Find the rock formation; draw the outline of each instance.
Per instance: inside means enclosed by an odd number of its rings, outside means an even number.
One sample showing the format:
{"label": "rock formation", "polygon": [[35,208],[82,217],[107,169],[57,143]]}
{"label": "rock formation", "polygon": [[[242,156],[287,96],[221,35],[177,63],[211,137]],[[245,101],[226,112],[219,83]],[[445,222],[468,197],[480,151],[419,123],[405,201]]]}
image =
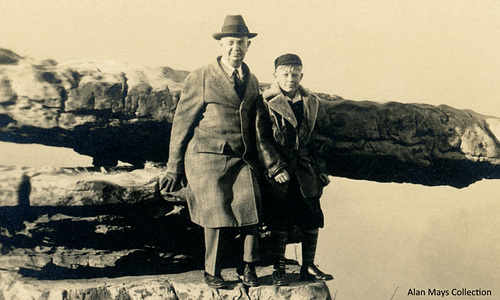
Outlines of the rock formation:
{"label": "rock formation", "polygon": [[115,166],[119,160],[140,166],[147,160],[160,161],[167,157],[170,124],[180,92],[182,81],[188,73],[165,67],[140,69],[110,61],[76,61],[64,64],[48,61],[39,62],[14,56],[10,51],[0,49],[0,62],[6,62],[0,68],[0,140],[22,143],[37,143],[46,145],[73,148],[76,152],[94,157],[94,164],[100,166]]}
{"label": "rock formation", "polygon": [[[279,287],[271,286],[268,274],[272,271],[270,267],[258,270],[259,275],[264,279],[264,286],[248,288],[237,282],[235,275],[223,272],[223,276],[230,282],[230,288],[214,290],[194,282],[203,275],[201,271],[178,274],[150,276],[111,278],[101,278],[82,281],[73,280],[40,282],[6,273],[0,271],[0,299],[30,299],[47,300],[51,299],[74,300],[84,299],[101,300],[140,300],[144,299],[181,300],[195,300],[229,299],[236,300],[265,299],[305,299],[325,300],[332,299],[324,282],[305,284],[292,284],[291,286]],[[297,268],[292,268],[292,279],[297,280]]]}
{"label": "rock formation", "polygon": [[324,141],[322,152],[329,166],[330,175],[383,182],[406,182],[427,185],[448,185],[461,188],[484,178],[499,178],[500,148],[499,140],[500,134],[500,119],[481,115],[469,110],[459,110],[445,105],[435,106],[423,104],[404,104],[392,102],[382,104],[366,101],[351,101],[342,99],[335,101],[327,101],[324,106],[325,116],[318,125]]}
{"label": "rock formation", "polygon": [[[119,160],[141,168],[146,161],[165,162],[168,158],[168,145],[171,123],[186,72],[165,67],[151,68],[137,67],[110,61],[74,61],[60,64],[52,60],[38,61],[21,57],[8,50],[0,49],[0,140],[21,143],[38,143],[46,145],[71,148],[79,153],[93,157],[95,166],[115,166]],[[323,102],[322,115],[318,126],[323,138],[322,152],[328,163],[330,175],[377,181],[408,182],[429,185],[447,185],[463,187],[483,178],[498,178],[500,153],[498,137],[500,133],[500,119],[481,115],[468,110],[459,110],[443,105],[437,107],[423,104],[379,103],[367,101],[350,101],[337,96],[318,93]]]}
{"label": "rock formation", "polygon": [[[208,288],[202,283],[204,255],[203,229],[190,222],[184,199],[190,195],[187,189],[171,194],[160,193],[157,179],[165,169],[148,164],[144,169],[133,169],[125,167],[107,169],[105,173],[98,169],[82,168],[51,168],[37,169],[18,167],[5,167],[1,170],[0,197],[0,299],[104,299],[213,299],[219,297],[226,299],[315,299],[330,299],[329,291],[325,283],[307,283],[298,281],[298,266],[291,260],[288,267],[294,284],[289,287],[274,288],[270,278],[271,270],[269,257],[268,232],[261,227],[261,264],[257,269],[264,283],[261,287],[246,289],[236,279],[235,269],[241,249],[235,248],[228,251],[224,261],[224,277],[232,283],[228,290],[215,290]],[[234,239],[240,238],[235,234]]]}
{"label": "rock formation", "polygon": [[[205,298],[217,297],[236,299],[256,299],[287,298],[306,294],[313,299],[330,299],[326,284],[295,284],[288,288],[274,288],[270,286],[247,290],[236,283],[228,291],[214,292],[192,283],[194,275],[199,282],[203,260],[203,231],[190,222],[184,202],[190,191],[185,189],[173,194],[160,193],[157,179],[163,172],[167,159],[171,124],[186,73],[166,67],[150,68],[132,66],[110,61],[78,61],[59,63],[52,60],[39,61],[20,56],[9,50],[0,49],[0,140],[18,143],[31,143],[70,148],[81,154],[92,156],[94,167],[33,169],[29,167],[0,166],[0,299],[16,299],[17,291],[26,290],[33,299],[52,299],[58,295],[65,299],[150,299]],[[500,119],[442,105],[387,103],[347,100],[337,96],[317,93],[322,102],[318,126],[321,142],[318,146],[327,163],[330,175],[384,182],[403,182],[464,187],[484,178],[500,178]],[[261,227],[263,261],[259,273],[270,274],[266,266],[266,229]],[[225,267],[232,268],[236,262],[229,256]],[[130,163],[133,167],[115,167],[119,161]],[[66,281],[84,277],[86,284]],[[101,280],[96,278],[123,277],[132,277]]]}

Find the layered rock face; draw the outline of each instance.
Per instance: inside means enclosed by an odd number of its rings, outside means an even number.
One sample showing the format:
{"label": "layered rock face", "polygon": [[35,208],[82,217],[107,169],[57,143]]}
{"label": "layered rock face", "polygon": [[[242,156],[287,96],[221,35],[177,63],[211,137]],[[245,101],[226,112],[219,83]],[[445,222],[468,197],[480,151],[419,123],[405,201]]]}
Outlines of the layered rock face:
{"label": "layered rock face", "polygon": [[[46,281],[42,282],[18,277],[0,271],[0,299],[30,299],[47,300],[51,299],[74,300],[86,299],[99,300],[141,300],[146,299],[157,300],[201,300],[224,299],[240,300],[263,299],[295,299],[304,300],[308,299],[323,300],[332,299],[324,282],[304,284],[292,284],[291,286],[277,287],[271,286],[268,274],[272,271],[271,268],[258,268],[258,274],[263,279],[264,286],[248,288],[239,283],[234,275],[223,271],[223,275],[229,283],[229,289],[211,289],[194,282],[203,275],[201,271],[196,271],[180,274],[150,276],[113,278],[104,278],[85,280]],[[293,273],[290,277],[294,280],[298,278],[297,268],[292,268]]]}
{"label": "layered rock face", "polygon": [[[220,292],[200,287],[204,248],[202,229],[190,222],[185,203],[190,191],[185,189],[173,194],[160,193],[157,180],[164,172],[164,164],[168,159],[168,146],[171,124],[186,72],[173,70],[167,67],[149,68],[131,66],[110,61],[75,61],[60,64],[52,60],[38,61],[20,56],[8,50],[0,49],[0,140],[19,143],[32,143],[71,148],[94,159],[92,168],[60,168],[0,167],[0,299],[24,299],[16,296],[22,289],[30,292],[28,299],[158,299],[209,299],[218,297],[233,299],[330,299],[328,289],[324,283],[309,284],[297,283],[288,288],[273,288],[269,281],[270,270],[266,268],[266,243],[269,234],[261,227],[263,259],[260,275],[267,276],[266,286],[248,290],[237,284],[236,277],[230,290]],[[350,101],[337,96],[318,93],[321,105],[317,128],[321,139],[320,152],[327,162],[330,175],[384,182],[403,182],[464,187],[484,178],[500,178],[500,119],[442,105],[437,107],[423,104],[379,103],[367,101]],[[226,268],[234,268],[237,249],[231,249],[225,263],[227,277],[232,279]],[[130,163],[132,167],[114,168],[119,161]],[[84,278],[86,283],[67,281]],[[114,280],[94,279],[119,277]],[[290,265],[293,273],[297,266]]]}
{"label": "layered rock face", "polygon": [[[172,118],[180,95],[182,82],[188,72],[173,70],[167,67],[149,68],[131,66],[110,61],[77,61],[60,64],[50,60],[40,62],[23,58],[4,48],[0,53],[0,140],[22,143],[38,143],[46,145],[72,148],[79,153],[93,157],[95,166],[115,166],[119,160],[141,168],[146,161],[163,162],[168,161],[168,146]],[[429,185],[447,185],[463,187],[483,178],[498,178],[500,157],[499,142],[500,122],[498,118],[483,116],[467,110],[459,110],[443,105],[439,107],[421,104],[381,103],[366,101],[349,101],[337,96],[318,94],[322,100],[322,117],[319,121],[318,128],[323,137],[322,153],[328,163],[330,175],[378,181],[408,182]]]}
{"label": "layered rock face", "polygon": [[136,68],[110,61],[78,61],[62,64],[49,60],[39,62],[20,58],[9,51],[0,50],[0,78],[0,140],[22,143],[38,143],[46,145],[73,148],[76,152],[94,157],[94,164],[100,166],[115,166],[119,160],[140,166],[147,160],[161,161],[167,156],[170,126],[180,92],[182,82],[188,72],[173,70],[167,67],[161,68]]}
{"label": "layered rock face", "polygon": [[[0,49],[0,140],[21,143],[32,143],[71,148],[79,153],[92,156],[95,167],[61,168],[0,167],[0,299],[273,299],[278,298],[331,299],[325,283],[295,283],[292,287],[275,288],[270,281],[271,268],[266,265],[266,232],[262,230],[262,265],[257,270],[264,279],[264,287],[245,289],[237,280],[234,271],[241,249],[229,248],[224,263],[224,275],[231,283],[228,290],[212,290],[202,283],[204,254],[203,230],[190,221],[185,202],[190,195],[188,188],[172,194],[161,194],[158,188],[158,178],[165,171],[161,166],[168,158],[168,144],[171,124],[183,81],[188,72],[162,68],[139,68],[108,61],[78,61],[62,64],[50,60],[40,61],[24,58],[8,50]],[[135,167],[113,168],[119,160],[130,163]],[[297,265],[292,275],[297,282]],[[146,161],[161,162],[144,166]],[[239,238],[236,231],[232,239]]]}
{"label": "layered rock face", "polygon": [[0,197],[0,299],[220,299],[331,299],[326,283],[310,283],[298,281],[299,268],[293,261],[288,265],[292,286],[278,288],[273,286],[270,277],[272,270],[269,253],[268,231],[261,227],[261,263],[257,268],[263,282],[263,286],[249,289],[241,285],[236,277],[235,269],[241,255],[239,236],[234,232],[234,243],[229,243],[223,259],[223,275],[230,283],[229,289],[217,290],[208,288],[203,282],[204,245],[202,228],[190,222],[184,199],[190,196],[189,190],[184,189],[172,194],[159,192],[158,179],[165,169],[148,164],[143,170],[123,167],[104,170],[87,168],[47,168],[41,169],[5,167],[0,172],[5,180],[0,183],[0,190],[4,191]]}
{"label": "layered rock face", "polygon": [[500,119],[481,115],[469,110],[459,110],[445,105],[435,106],[423,104],[404,104],[393,102],[381,104],[367,101],[338,100],[324,102],[324,118],[319,121],[318,128],[324,139],[322,153],[328,163],[330,175],[366,180],[388,182],[406,182],[427,185],[448,185],[461,188],[484,178],[499,178],[500,148],[499,140],[500,134]]}

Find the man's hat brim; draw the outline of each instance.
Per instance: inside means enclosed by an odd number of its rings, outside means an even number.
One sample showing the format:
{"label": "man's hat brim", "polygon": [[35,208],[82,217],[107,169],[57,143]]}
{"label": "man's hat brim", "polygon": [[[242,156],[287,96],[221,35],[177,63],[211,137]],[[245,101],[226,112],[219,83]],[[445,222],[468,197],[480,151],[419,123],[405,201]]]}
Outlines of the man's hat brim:
{"label": "man's hat brim", "polygon": [[214,33],[213,36],[214,39],[219,40],[224,37],[241,37],[246,36],[250,39],[258,35],[256,34],[258,33],[251,33],[233,32],[234,33],[226,32],[223,32],[219,33]]}
{"label": "man's hat brim", "polygon": [[247,36],[248,38],[252,38],[256,36],[256,33],[250,33],[241,15],[228,15],[225,19],[222,28],[220,32],[212,34],[217,41],[224,37],[240,37]]}

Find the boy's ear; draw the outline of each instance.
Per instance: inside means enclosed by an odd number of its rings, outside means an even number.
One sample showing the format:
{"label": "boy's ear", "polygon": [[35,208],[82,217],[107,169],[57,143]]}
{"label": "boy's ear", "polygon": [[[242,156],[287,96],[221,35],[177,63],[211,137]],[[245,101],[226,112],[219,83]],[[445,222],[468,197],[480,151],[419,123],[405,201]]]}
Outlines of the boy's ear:
{"label": "boy's ear", "polygon": [[273,73],[274,78],[278,78],[277,77],[276,71],[274,72]]}

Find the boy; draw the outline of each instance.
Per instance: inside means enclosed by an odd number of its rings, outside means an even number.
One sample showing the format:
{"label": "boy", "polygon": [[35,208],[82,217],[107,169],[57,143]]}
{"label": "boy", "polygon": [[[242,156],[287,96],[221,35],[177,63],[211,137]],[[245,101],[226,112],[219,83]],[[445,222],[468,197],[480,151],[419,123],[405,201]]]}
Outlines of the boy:
{"label": "boy", "polygon": [[[269,115],[267,128],[272,130],[267,133],[273,136],[278,156],[261,157],[265,160],[272,160],[279,156],[287,166],[278,172],[267,170],[267,180],[264,180],[262,189],[263,202],[264,222],[268,225],[271,232],[271,238],[274,266],[272,277],[274,285],[280,286],[289,284],[286,274],[285,257],[285,250],[289,234],[295,226],[299,229],[302,245],[302,265],[300,271],[300,280],[306,281],[325,280],[332,280],[334,276],[324,273],[315,266],[314,262],[319,228],[323,227],[324,219],[319,200],[324,187],[330,183],[324,161],[319,157],[315,143],[315,127],[318,114],[319,101],[315,96],[308,93],[300,84],[302,77],[302,61],[296,54],[284,54],[276,59],[274,76],[277,80],[271,87],[263,92],[263,102]],[[276,165],[277,163],[266,162],[265,165]]]}

